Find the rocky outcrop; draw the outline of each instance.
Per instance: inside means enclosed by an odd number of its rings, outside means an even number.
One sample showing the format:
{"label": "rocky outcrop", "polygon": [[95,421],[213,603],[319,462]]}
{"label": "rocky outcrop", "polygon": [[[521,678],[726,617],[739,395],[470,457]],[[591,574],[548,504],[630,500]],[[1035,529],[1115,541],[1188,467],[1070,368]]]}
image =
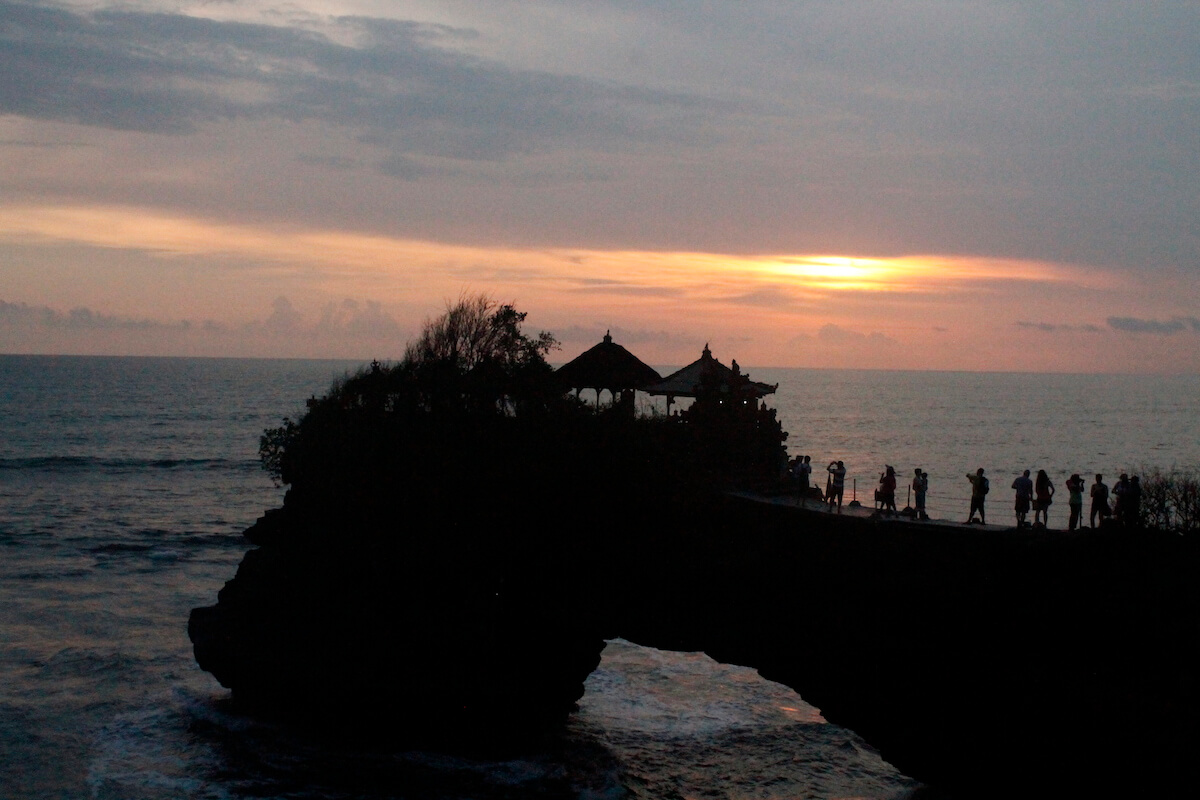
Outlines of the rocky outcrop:
{"label": "rocky outcrop", "polygon": [[264,544],[249,551],[213,606],[193,609],[188,626],[198,664],[231,690],[234,703],[248,711],[360,733],[380,733],[398,740],[461,749],[514,747],[562,722],[583,692],[583,682],[599,662],[604,643],[601,630],[574,601],[560,571],[542,574],[475,547],[446,531],[440,541],[424,543],[422,554],[397,541],[373,537],[355,544],[333,546],[321,531],[297,532],[304,527],[283,509],[269,513],[246,533]]}
{"label": "rocky outcrop", "polygon": [[[1078,533],[983,530],[841,517],[731,498],[709,527],[690,540],[685,575],[671,585],[659,584],[627,609],[620,627],[626,637],[650,646],[700,648],[718,660],[756,667],[764,676],[793,687],[831,721],[855,730],[908,775],[965,796],[1108,796],[1124,790],[1131,796],[1191,796],[1195,789],[1192,766],[1200,739],[1200,595],[1195,579],[1200,562],[1199,544],[1184,538],[1116,528]],[[687,603],[663,604],[683,592]]]}
{"label": "rocky outcrop", "polygon": [[833,722],[855,730],[903,771],[932,785],[976,796],[1109,794],[1113,790],[1190,797],[1194,754],[1200,741],[1200,591],[1195,584],[1200,548],[1190,539],[1115,528],[1077,533],[991,530],[838,517],[726,495],[722,500],[669,502],[631,528],[612,528],[602,537],[562,535],[531,548],[488,547],[486,537],[462,535],[449,523],[434,537],[399,540],[376,536],[332,547],[327,532],[286,508],[270,513],[247,533],[262,545],[250,551],[214,607],[195,609],[189,627],[198,661],[249,708],[305,719],[335,720],[356,729],[385,722],[388,734],[430,745],[512,746],[561,722],[579,696],[607,638],[618,636],[664,649],[703,650],[720,661],[756,667],[764,676],[791,686]]}

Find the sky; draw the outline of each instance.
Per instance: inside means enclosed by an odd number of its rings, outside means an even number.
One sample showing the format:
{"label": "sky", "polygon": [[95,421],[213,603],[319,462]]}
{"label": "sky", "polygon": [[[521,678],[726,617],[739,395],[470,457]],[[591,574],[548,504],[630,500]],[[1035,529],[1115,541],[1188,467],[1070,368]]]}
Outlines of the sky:
{"label": "sky", "polygon": [[716,358],[749,366],[1080,372],[1200,373],[1200,2],[1007,0],[486,0],[163,0],[0,2],[0,353],[27,353],[396,359],[425,322],[463,294],[482,293],[528,312],[528,329],[551,331],[563,344],[550,360],[565,361],[600,341],[605,332],[653,366],[688,364],[708,342]]}

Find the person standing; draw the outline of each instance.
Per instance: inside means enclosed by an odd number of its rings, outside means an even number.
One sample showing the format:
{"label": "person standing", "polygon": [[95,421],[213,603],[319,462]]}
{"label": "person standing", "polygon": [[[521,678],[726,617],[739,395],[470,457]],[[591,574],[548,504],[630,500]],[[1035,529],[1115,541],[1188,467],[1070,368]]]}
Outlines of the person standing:
{"label": "person standing", "polygon": [[1109,489],[1102,481],[1102,474],[1095,474],[1095,481],[1090,490],[1091,503],[1090,508],[1090,526],[1093,528],[1097,527],[1097,516],[1103,521],[1111,516],[1111,510],[1108,503]]}
{"label": "person standing", "polygon": [[832,511],[836,501],[837,512],[841,514],[846,469],[843,462],[839,460],[828,464],[827,469],[830,476],[830,481],[827,500],[829,508]]}
{"label": "person standing", "polygon": [[810,456],[806,455],[798,459],[797,469],[796,467],[798,486],[798,490],[800,497],[801,506],[806,508],[806,499],[809,492],[811,469]]}
{"label": "person standing", "polygon": [[1126,508],[1126,497],[1130,488],[1130,482],[1127,474],[1122,473],[1111,491],[1114,498],[1112,513],[1118,523],[1125,524]]}
{"label": "person standing", "polygon": [[885,473],[881,474],[880,483],[880,500],[881,512],[891,516],[896,516],[897,512],[895,497],[897,485],[897,480],[894,467],[885,464]]}
{"label": "person standing", "polygon": [[1034,521],[1035,527],[1039,522],[1039,515],[1042,527],[1048,527],[1048,509],[1052,502],[1052,498],[1055,492],[1055,488],[1044,469],[1039,469],[1035,483],[1034,495]]}
{"label": "person standing", "polygon": [[986,524],[985,513],[985,498],[990,488],[988,480],[984,475],[984,468],[978,468],[975,474],[967,473],[966,477],[970,482],[972,487],[970,513],[968,519],[964,524],[973,524],[975,512],[978,511],[981,524]]}
{"label": "person standing", "polygon": [[1125,510],[1123,516],[1125,526],[1141,526],[1141,506],[1142,492],[1139,475],[1130,477],[1129,488],[1125,497]]}
{"label": "person standing", "polygon": [[1075,473],[1070,476],[1065,485],[1069,492],[1069,508],[1070,512],[1068,530],[1072,531],[1082,527],[1082,511],[1084,482],[1079,474]]}
{"label": "person standing", "polygon": [[1026,516],[1030,508],[1034,490],[1034,485],[1030,477],[1030,470],[1025,470],[1022,475],[1015,479],[1012,485],[1015,493],[1014,509],[1018,528],[1025,527],[1026,523]]}
{"label": "person standing", "polygon": [[920,468],[914,469],[914,476],[911,486],[914,494],[915,514],[916,518],[922,520],[927,520],[928,516],[926,512],[926,495],[928,487],[928,482],[927,473],[922,472]]}

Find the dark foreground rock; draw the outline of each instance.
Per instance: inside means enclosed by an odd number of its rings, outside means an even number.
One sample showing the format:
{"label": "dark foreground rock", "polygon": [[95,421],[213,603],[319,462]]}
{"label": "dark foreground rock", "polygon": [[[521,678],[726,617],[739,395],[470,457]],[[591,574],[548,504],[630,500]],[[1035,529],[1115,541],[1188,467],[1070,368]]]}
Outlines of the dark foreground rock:
{"label": "dark foreground rock", "polygon": [[[244,710],[357,734],[381,734],[397,740],[462,749],[499,749],[518,746],[561,723],[583,692],[583,682],[598,663],[604,642],[599,625],[588,621],[558,572],[539,575],[467,548],[451,531],[418,554],[393,542],[365,541],[356,546],[329,546],[320,536],[296,537],[294,529],[289,537],[250,551],[213,606],[193,610],[188,627],[199,665],[232,690],[233,701]],[[278,510],[250,530],[252,537],[272,526],[287,524]]]}
{"label": "dark foreground rock", "polygon": [[750,666],[795,689],[834,722],[855,730],[910,776],[967,796],[1194,795],[1193,765],[1200,740],[1200,539],[1118,529],[1078,533],[989,530],[832,516],[724,492],[774,476],[784,435],[771,414],[714,390],[680,417],[635,420],[624,414],[597,415],[555,392],[491,393],[492,369],[461,370],[434,362],[364,372],[313,403],[303,419],[264,436],[264,459],[291,488],[284,503],[247,531],[252,548],[213,606],[194,610],[188,627],[198,659],[250,711],[423,746],[510,748],[560,724],[576,702],[607,638],[618,636],[659,648],[703,650],[720,661]]}
{"label": "dark foreground rock", "polygon": [[[703,650],[720,661],[756,667],[766,677],[793,687],[832,722],[854,729],[904,772],[956,796],[1108,796],[1114,791],[1192,797],[1200,715],[1200,594],[1195,579],[1200,558],[1196,543],[1184,538],[1117,529],[1084,533],[996,531],[840,518],[728,496],[710,503],[667,504],[673,513],[645,516],[637,529],[513,557],[447,533],[420,553],[388,545],[329,548],[293,535],[251,551],[215,607],[194,610],[190,627],[198,659],[249,708],[306,719],[333,719],[356,729],[383,721],[390,734],[431,745],[510,746],[558,724],[569,712],[606,639],[617,636],[664,649]],[[276,511],[250,532],[265,541],[288,520]]]}
{"label": "dark foreground rock", "polygon": [[1119,529],[1083,533],[1001,531],[840,518],[732,497],[712,519],[721,521],[690,539],[687,552],[666,575],[680,576],[643,596],[618,625],[626,637],[650,646],[701,648],[718,660],[756,667],[764,676],[793,687],[831,721],[855,730],[905,773],[958,796],[1193,796],[1198,787],[1194,769],[1200,737],[1200,593],[1196,580],[1200,559],[1197,543],[1177,536]]}

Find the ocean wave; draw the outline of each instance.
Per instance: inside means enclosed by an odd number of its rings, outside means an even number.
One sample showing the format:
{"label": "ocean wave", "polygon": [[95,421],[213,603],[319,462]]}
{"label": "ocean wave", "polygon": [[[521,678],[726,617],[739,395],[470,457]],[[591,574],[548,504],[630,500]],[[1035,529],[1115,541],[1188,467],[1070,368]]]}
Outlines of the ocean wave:
{"label": "ocean wave", "polygon": [[34,456],[14,458],[0,458],[0,471],[80,472],[93,471],[140,471],[163,470],[198,471],[206,470],[250,472],[260,470],[259,461],[252,459],[203,458],[147,458],[125,457],[69,456]]}
{"label": "ocean wave", "polygon": [[566,735],[545,748],[506,761],[396,748],[384,741],[338,741],[322,735],[240,715],[193,687],[177,686],[169,693],[157,692],[109,719],[97,732],[91,748],[86,781],[94,797],[135,797],[153,800],[182,797],[231,798],[247,796],[289,798],[372,798],[376,800],[421,796],[436,800],[469,797],[491,800],[519,797],[602,800],[629,796],[620,784],[621,766],[602,743],[588,737]]}

